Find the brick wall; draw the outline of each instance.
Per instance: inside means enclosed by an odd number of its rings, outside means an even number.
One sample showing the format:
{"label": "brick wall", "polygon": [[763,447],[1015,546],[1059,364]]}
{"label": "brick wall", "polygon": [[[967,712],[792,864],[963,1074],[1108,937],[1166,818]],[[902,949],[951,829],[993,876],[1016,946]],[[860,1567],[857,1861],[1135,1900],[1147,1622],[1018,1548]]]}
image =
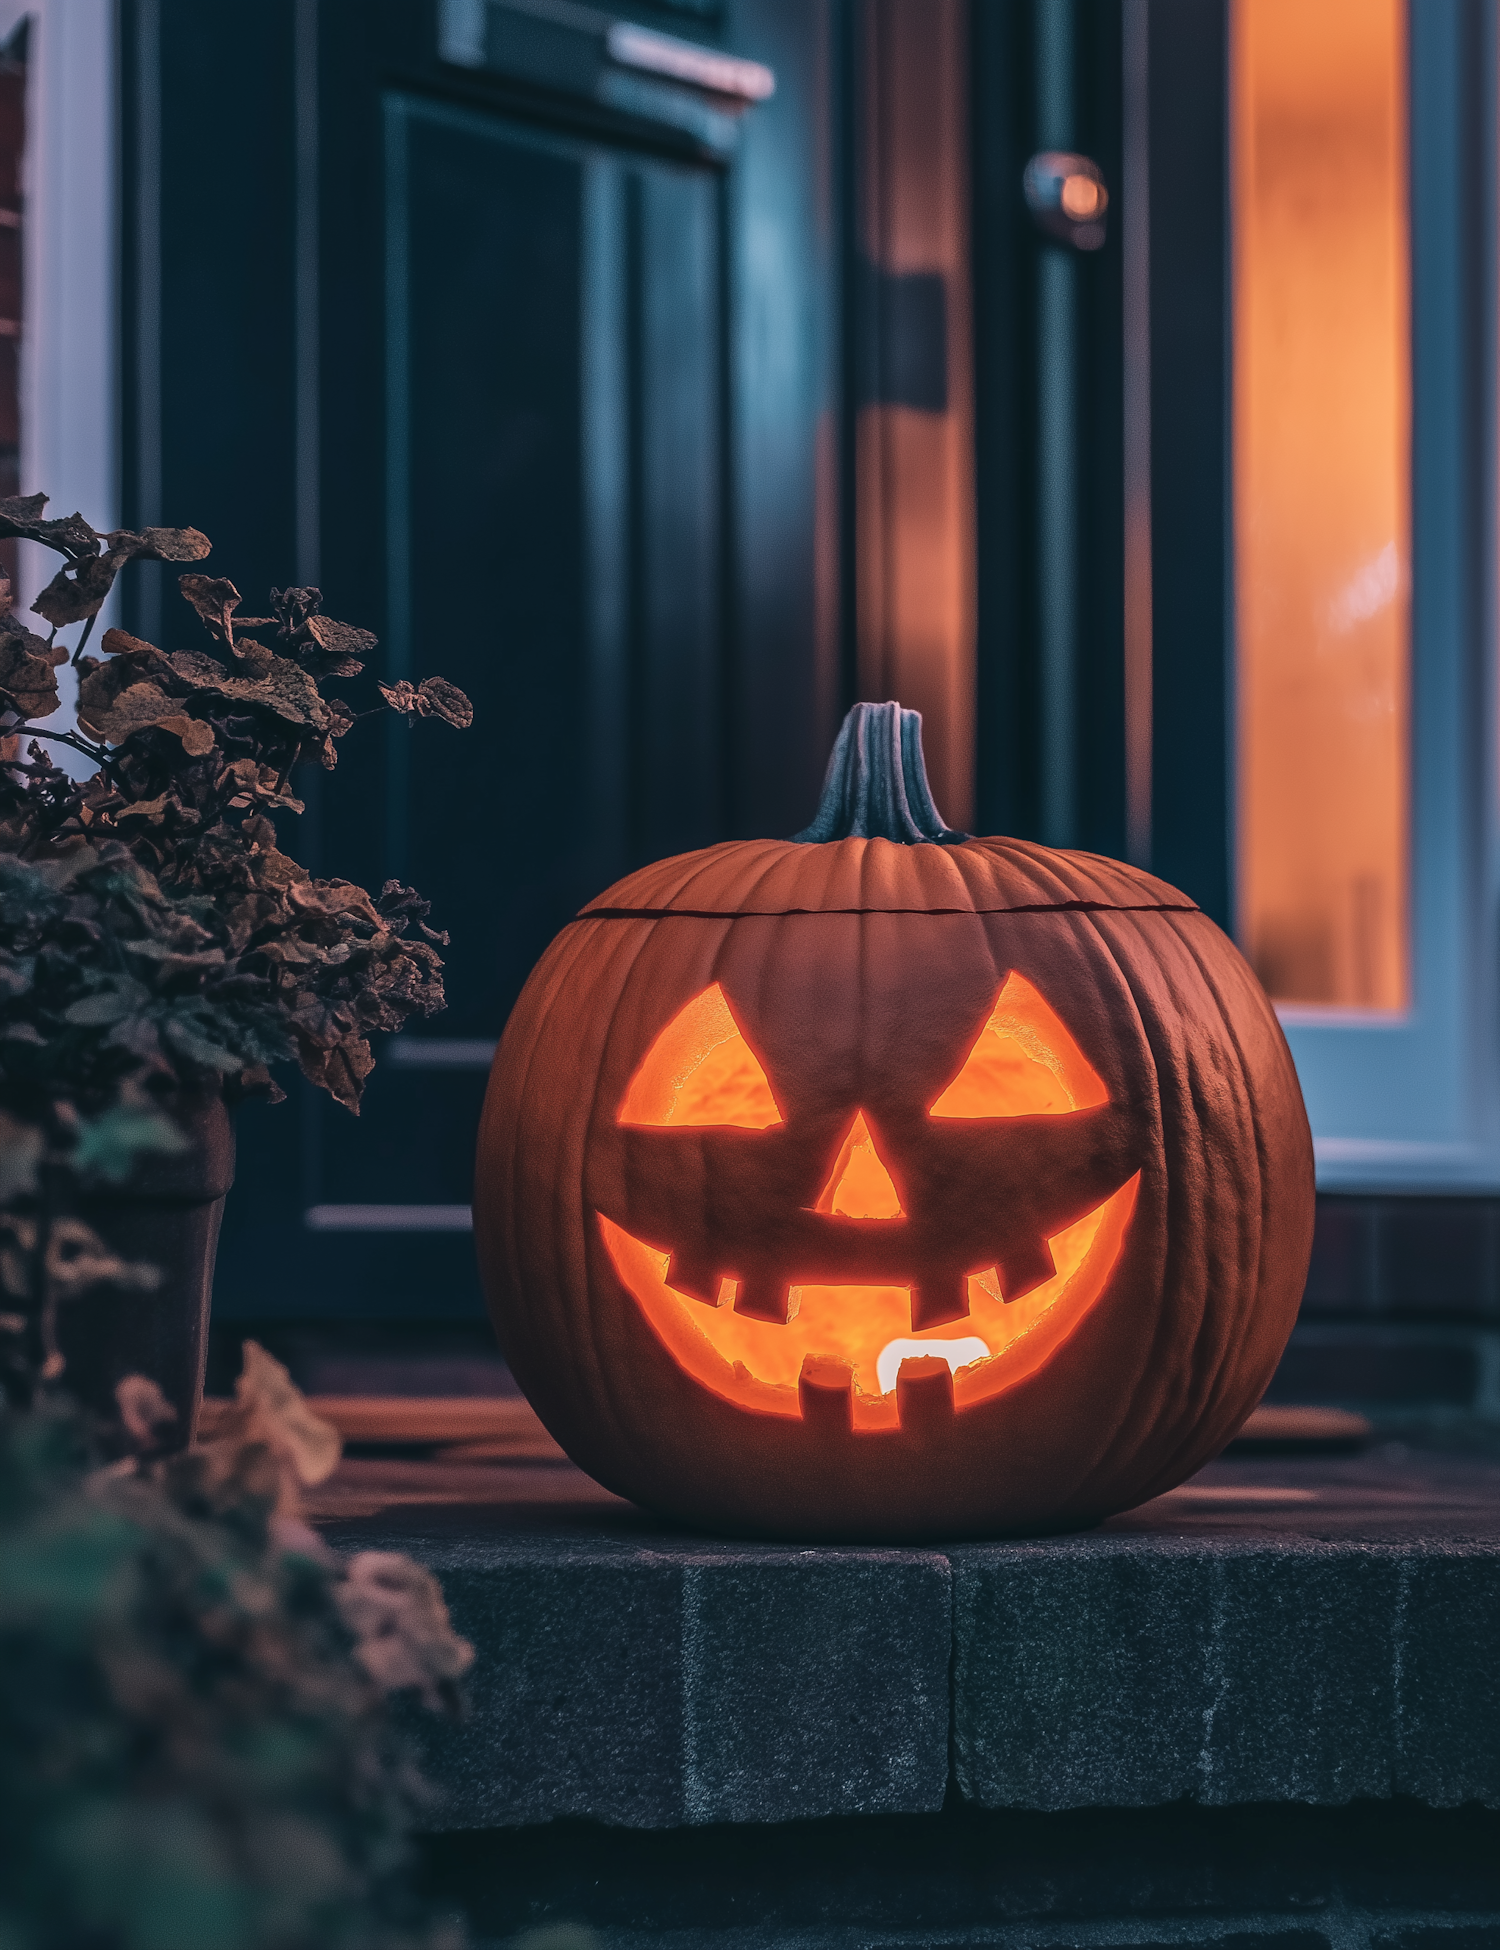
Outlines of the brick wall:
{"label": "brick wall", "polygon": [[1299,1325],[1268,1396],[1276,1401],[1344,1403],[1381,1413],[1434,1408],[1500,1421],[1500,1197],[1366,1197],[1322,1195],[1319,1199],[1313,1257]]}

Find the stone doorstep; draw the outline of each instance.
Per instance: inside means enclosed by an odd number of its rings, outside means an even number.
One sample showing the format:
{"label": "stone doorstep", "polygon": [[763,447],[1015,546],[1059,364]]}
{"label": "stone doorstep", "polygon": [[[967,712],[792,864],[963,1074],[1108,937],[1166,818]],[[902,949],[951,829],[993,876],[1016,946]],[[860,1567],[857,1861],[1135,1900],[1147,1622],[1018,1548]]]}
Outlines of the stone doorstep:
{"label": "stone doorstep", "polygon": [[939,1816],[863,1817],[792,1824],[631,1831],[584,1822],[427,1836],[421,1846],[427,1888],[445,1907],[466,1912],[477,1950],[498,1950],[527,1930],[585,1924],[600,1950],[1157,1950],[1493,1950],[1500,1941],[1500,1817],[1480,1810],[1435,1811],[1398,1799],[1326,1810],[1295,1806],[1087,1810],[1048,1815],[951,1807]]}
{"label": "stone doorstep", "polygon": [[569,1504],[567,1479],[498,1470],[496,1493],[443,1503],[436,1491],[327,1528],[344,1547],[408,1549],[441,1575],[455,1623],[477,1649],[468,1719],[454,1726],[414,1713],[411,1723],[438,1798],[429,1821],[434,1832],[523,1826],[575,1816],[632,1829],[935,1812],[945,1805],[1040,1810],[1291,1802],[1331,1805],[1403,1794],[1436,1807],[1500,1806],[1500,1466],[1451,1458],[1378,1455],[1344,1461],[1218,1462],[1184,1488],[1081,1537],[917,1549],[737,1544],[677,1532],[586,1484]]}

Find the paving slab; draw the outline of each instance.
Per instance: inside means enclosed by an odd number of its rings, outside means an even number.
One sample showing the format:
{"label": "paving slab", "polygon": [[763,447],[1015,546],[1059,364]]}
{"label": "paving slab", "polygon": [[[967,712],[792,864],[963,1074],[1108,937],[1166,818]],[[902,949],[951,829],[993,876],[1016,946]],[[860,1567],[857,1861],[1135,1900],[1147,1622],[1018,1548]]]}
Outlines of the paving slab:
{"label": "paving slab", "polygon": [[1330,1805],[1404,1795],[1437,1807],[1500,1802],[1500,1464],[1389,1447],[1362,1457],[1222,1460],[1173,1493],[1081,1536],[910,1549],[734,1543],[677,1530],[598,1489],[570,1466],[352,1460],[323,1495],[322,1524],[341,1546],[408,1549],[441,1575],[456,1623],[478,1650],[468,1719],[455,1727],[414,1720],[438,1798],[435,1828],[508,1827],[581,1816],[629,1829],[934,1812],[946,1803],[998,1810],[1295,1803]]}
{"label": "paving slab", "polygon": [[392,1528],[369,1542],[410,1551],[440,1575],[456,1628],[477,1647],[467,1715],[456,1725],[413,1714],[427,1775],[440,1794],[434,1822],[450,1828],[504,1826],[577,1816],[642,1828],[725,1822],[770,1822],[853,1813],[931,1812],[941,1807],[948,1782],[951,1567],[940,1552],[724,1547],[606,1531],[492,1529],[444,1538]]}

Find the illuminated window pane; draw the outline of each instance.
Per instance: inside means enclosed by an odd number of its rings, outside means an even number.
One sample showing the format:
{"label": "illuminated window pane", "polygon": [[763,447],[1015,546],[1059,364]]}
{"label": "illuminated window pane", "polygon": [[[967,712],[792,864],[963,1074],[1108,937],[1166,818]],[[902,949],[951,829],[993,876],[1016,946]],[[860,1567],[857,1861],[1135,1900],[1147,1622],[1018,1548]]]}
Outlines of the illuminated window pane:
{"label": "illuminated window pane", "polygon": [[1239,936],[1272,997],[1286,1003],[1397,1010],[1408,1003],[1409,389],[1404,5],[1398,0],[1236,0],[1233,8],[1234,474],[1237,611]]}

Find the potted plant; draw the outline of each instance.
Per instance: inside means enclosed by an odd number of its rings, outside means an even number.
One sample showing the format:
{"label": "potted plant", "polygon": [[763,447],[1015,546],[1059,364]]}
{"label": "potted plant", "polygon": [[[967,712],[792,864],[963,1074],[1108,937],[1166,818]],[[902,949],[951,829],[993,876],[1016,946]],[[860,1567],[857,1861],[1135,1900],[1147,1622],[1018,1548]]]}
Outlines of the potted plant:
{"label": "potted plant", "polygon": [[[68,1217],[99,1232],[122,1262],[157,1268],[157,1283],[123,1308],[97,1287],[59,1309],[40,1294],[26,1317],[38,1373],[67,1363],[71,1389],[101,1417],[112,1413],[116,1383],[131,1372],[152,1378],[174,1411],[176,1441],[189,1441],[201,1392],[212,1269],[222,1204],[233,1175],[232,1105],[249,1093],[281,1099],[269,1065],[295,1057],[306,1077],[355,1113],[373,1063],[369,1037],[443,1008],[441,932],[427,926],[427,902],[395,880],[373,894],[345,880],[317,878],[281,848],[276,820],[303,810],[293,786],[299,765],[336,766],[338,743],[360,719],[389,710],[467,727],[473,712],[462,692],[441,678],[378,684],[368,708],[356,710],[338,687],[359,678],[375,637],[324,615],[317,588],[272,590],[268,615],[242,617],[234,584],[189,568],[178,583],[200,633],[200,647],[169,652],[113,628],[90,648],[95,621],[120,569],[133,558],[196,564],[211,546],[194,528],[97,532],[78,515],[47,520],[42,495],[0,501],[0,537],[28,538],[60,553],[63,566],[31,607],[49,628],[44,636],[14,615],[7,582],[0,598],[0,1109],[36,1138],[36,1187],[30,1208],[44,1239],[62,1218],[63,1186],[78,1187]],[[68,661],[78,673],[77,729],[47,725],[59,710],[56,669]],[[95,767],[81,782],[60,767],[48,747],[82,753]],[[59,633],[82,626],[70,649]]]}

